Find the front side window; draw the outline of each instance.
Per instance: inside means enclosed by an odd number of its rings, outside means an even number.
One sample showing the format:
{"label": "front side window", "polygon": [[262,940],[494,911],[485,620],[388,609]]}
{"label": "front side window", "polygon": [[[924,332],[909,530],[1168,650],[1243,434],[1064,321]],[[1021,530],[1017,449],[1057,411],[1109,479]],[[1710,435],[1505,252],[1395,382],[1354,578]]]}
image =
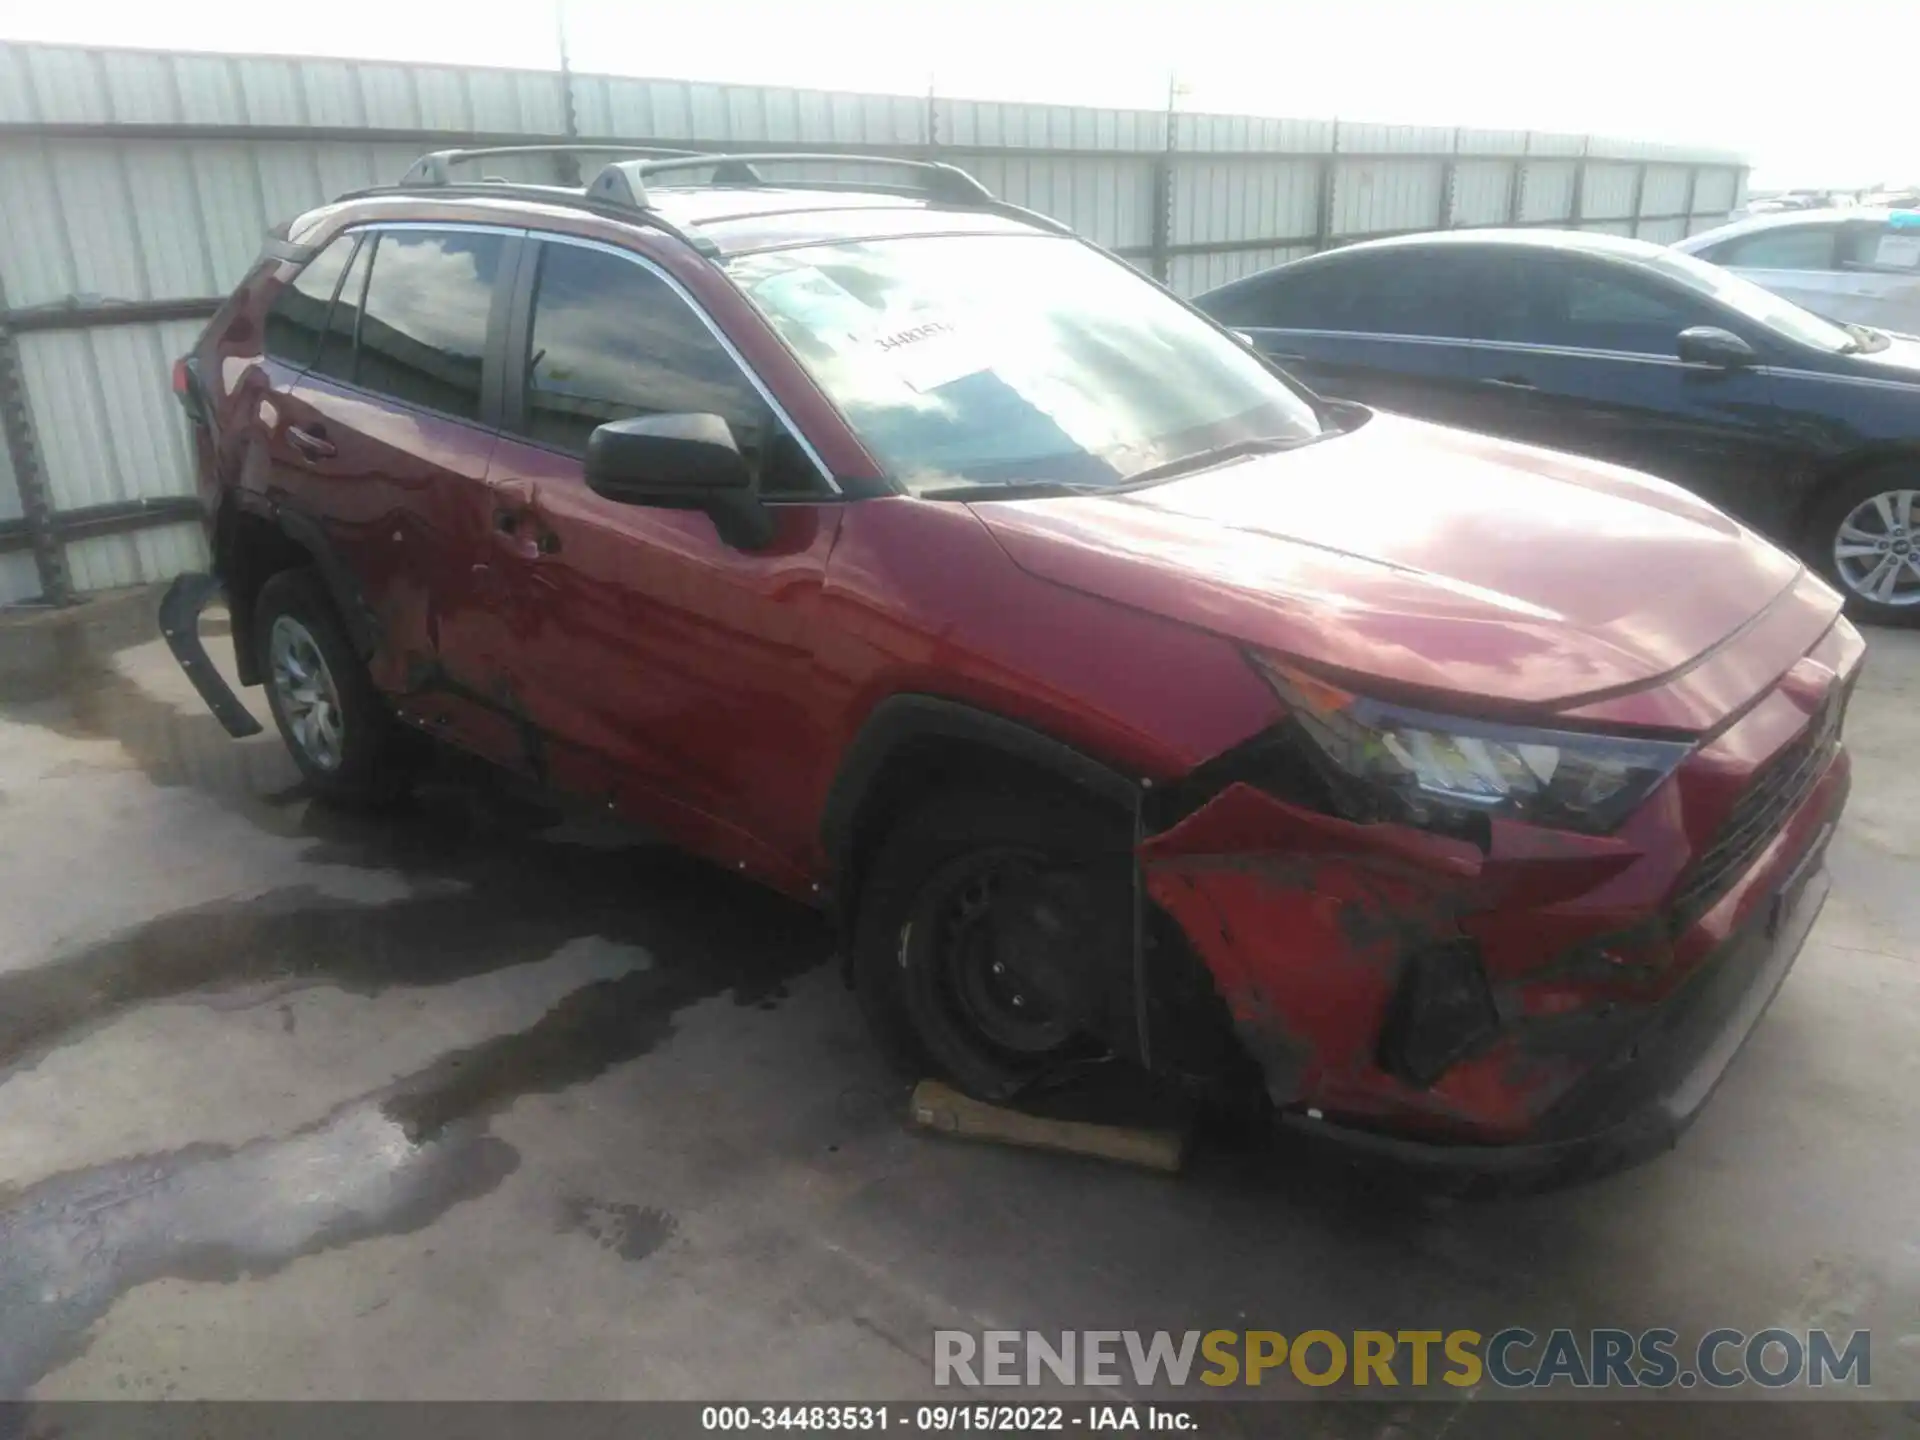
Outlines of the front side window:
{"label": "front side window", "polygon": [[720,342],[669,283],[637,261],[607,251],[552,241],[541,246],[524,374],[524,432],[539,444],[582,455],[591,432],[602,423],[639,416],[674,413],[712,413],[727,421],[762,495],[817,493],[825,488],[820,476]]}
{"label": "front side window", "polygon": [[1504,282],[1492,288],[1483,318],[1488,338],[1509,342],[1609,352],[1669,356],[1676,354],[1678,332],[1691,326],[1712,323],[1714,316],[1683,293],[1675,294],[1627,270],[1618,272],[1561,255],[1515,252],[1503,268]]}
{"label": "front side window", "polygon": [[467,420],[479,419],[483,360],[493,288],[504,247],[503,237],[486,233],[395,229],[378,233],[358,329],[358,344],[351,380],[406,403]]}
{"label": "front side window", "polygon": [[1828,271],[1835,268],[1835,247],[1838,236],[1837,226],[1793,226],[1763,231],[1730,240],[1717,247],[1713,259],[1720,265],[1749,268]]}
{"label": "front side window", "polygon": [[911,490],[1003,483],[1119,484],[1149,468],[1238,441],[1310,439],[1321,432],[1313,406],[1242,348],[1133,271],[1069,239],[1035,235],[948,235],[829,244],[735,256],[728,272],[800,358],[886,469]]}
{"label": "front side window", "polygon": [[350,234],[339,236],[309,260],[302,270],[286,285],[270,307],[264,325],[265,353],[302,370],[313,363],[334,296],[358,238]]}
{"label": "front side window", "polygon": [[[1665,284],[1734,312],[1740,318],[1786,339],[1833,354],[1858,348],[1858,342],[1846,330],[1724,268],[1668,248],[1642,247],[1622,262],[1651,282]],[[1724,324],[1717,316],[1699,323]]]}

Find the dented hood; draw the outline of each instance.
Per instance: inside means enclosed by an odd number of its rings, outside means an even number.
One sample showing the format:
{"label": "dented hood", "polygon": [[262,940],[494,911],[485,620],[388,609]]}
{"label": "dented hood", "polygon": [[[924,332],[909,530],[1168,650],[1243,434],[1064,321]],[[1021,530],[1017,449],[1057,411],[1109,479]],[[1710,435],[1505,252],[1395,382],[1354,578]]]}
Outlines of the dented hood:
{"label": "dented hood", "polygon": [[[976,502],[973,508],[1020,567],[1047,580],[1353,674],[1496,702],[1561,709],[1654,683],[1725,643],[1803,577],[1801,564],[1702,501],[1666,483],[1611,465],[1380,414],[1355,431],[1294,451],[1227,463],[1217,469],[1132,492],[1041,500]],[[1830,624],[1837,605],[1812,605],[1786,644],[1804,649]]]}

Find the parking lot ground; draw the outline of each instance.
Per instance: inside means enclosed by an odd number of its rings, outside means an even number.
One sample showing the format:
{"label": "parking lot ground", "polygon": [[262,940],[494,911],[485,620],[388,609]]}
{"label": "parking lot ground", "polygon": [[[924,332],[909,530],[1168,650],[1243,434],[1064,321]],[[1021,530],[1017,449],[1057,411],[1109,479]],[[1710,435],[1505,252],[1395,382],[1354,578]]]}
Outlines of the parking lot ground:
{"label": "parking lot ground", "polygon": [[[1285,1145],[1204,1148],[1180,1180],[1065,1157],[943,1142],[906,1128],[903,1085],[884,1070],[830,959],[832,937],[812,914],[625,831],[567,816],[458,764],[444,764],[411,806],[379,820],[342,816],[308,802],[276,735],[232,742],[204,710],[154,633],[152,591],[0,622],[0,1397],[903,1398],[929,1394],[933,1329],[1477,1328],[1871,1329],[1874,1392],[1920,1398],[1920,635],[1878,632],[1847,731],[1857,765],[1853,803],[1833,847],[1834,892],[1799,964],[1707,1111],[1671,1155],[1578,1188],[1493,1202],[1448,1201]],[[1317,1405],[1317,1433],[1496,1434],[1498,1398],[1477,1392],[1391,1412]]]}

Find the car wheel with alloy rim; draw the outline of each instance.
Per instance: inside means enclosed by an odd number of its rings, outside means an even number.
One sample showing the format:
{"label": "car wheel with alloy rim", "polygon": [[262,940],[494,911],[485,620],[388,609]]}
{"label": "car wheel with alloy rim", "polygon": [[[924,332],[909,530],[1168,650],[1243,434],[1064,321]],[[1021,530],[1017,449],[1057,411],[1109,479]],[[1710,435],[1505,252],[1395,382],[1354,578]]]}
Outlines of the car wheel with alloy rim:
{"label": "car wheel with alloy rim", "polygon": [[349,640],[318,575],[309,569],[276,573],[262,587],[254,604],[256,653],[271,710],[291,754],[312,792],[329,800],[353,806],[377,806],[392,800],[405,790],[419,752],[419,742],[396,723]]}
{"label": "car wheel with alloy rim", "polygon": [[1830,582],[1840,589],[1855,617],[1884,624],[1920,624],[1920,472],[1875,469],[1837,485],[1821,502],[1812,529],[1813,558]]}

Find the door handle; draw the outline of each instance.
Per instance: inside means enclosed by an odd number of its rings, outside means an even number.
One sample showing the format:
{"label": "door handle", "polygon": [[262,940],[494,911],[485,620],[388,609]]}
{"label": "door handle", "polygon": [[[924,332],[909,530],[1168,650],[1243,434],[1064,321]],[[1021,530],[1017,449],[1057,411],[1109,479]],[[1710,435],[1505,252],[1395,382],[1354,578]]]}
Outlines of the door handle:
{"label": "door handle", "polygon": [[536,501],[536,486],[528,479],[489,481],[493,496],[493,521],[496,532],[504,538],[510,551],[520,558],[529,560],[557,552],[561,548],[558,536],[541,522]]}
{"label": "door handle", "polygon": [[1520,376],[1488,377],[1481,382],[1489,387],[1521,391],[1534,391],[1537,387],[1529,380]]}
{"label": "door handle", "polygon": [[331,457],[337,455],[337,447],[328,439],[323,425],[308,429],[289,424],[285,432],[289,444],[305,458],[314,459]]}
{"label": "door handle", "polygon": [[536,493],[534,482],[524,479],[504,479],[487,481],[499,508],[515,510],[530,510],[534,504]]}

